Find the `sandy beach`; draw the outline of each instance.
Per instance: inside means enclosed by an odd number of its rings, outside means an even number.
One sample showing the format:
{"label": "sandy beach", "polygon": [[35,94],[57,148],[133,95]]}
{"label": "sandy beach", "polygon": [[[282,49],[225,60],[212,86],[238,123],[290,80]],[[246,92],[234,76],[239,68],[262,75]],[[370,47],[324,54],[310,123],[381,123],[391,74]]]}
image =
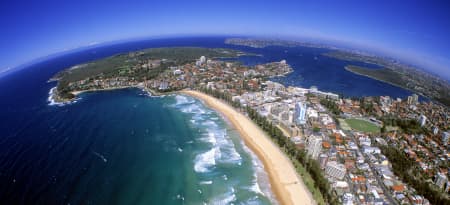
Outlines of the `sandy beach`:
{"label": "sandy beach", "polygon": [[312,204],[316,204],[311,194],[303,183],[289,159],[284,154],[269,138],[261,129],[248,118],[227,104],[215,98],[199,92],[187,90],[181,92],[202,100],[210,107],[216,110],[229,120],[236,129],[239,132],[245,143],[257,156],[263,162],[265,169],[269,176],[271,187],[277,198],[280,204],[293,204],[297,205]]}

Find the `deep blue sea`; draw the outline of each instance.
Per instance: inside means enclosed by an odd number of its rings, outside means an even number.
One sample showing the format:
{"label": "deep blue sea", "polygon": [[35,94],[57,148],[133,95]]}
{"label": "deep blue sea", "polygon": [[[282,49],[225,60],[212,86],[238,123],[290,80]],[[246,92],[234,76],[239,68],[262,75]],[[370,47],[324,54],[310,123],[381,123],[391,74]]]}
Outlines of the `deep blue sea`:
{"label": "deep blue sea", "polygon": [[194,38],[154,39],[95,46],[51,57],[31,63],[23,68],[0,78],[0,204],[208,204],[239,203],[258,204],[269,204],[274,202],[262,165],[244,145],[238,135],[221,116],[195,99],[180,95],[152,97],[137,89],[132,89],[87,93],[82,94],[76,103],[62,106],[50,105],[47,99],[49,91],[56,84],[46,82],[50,77],[62,69],[115,54],[152,47],[180,46],[227,47],[259,54],[262,56],[243,56],[238,59],[248,65],[286,59],[295,71],[285,78],[277,80],[286,84],[307,87],[314,85],[320,89],[350,96],[389,95],[393,97],[404,97],[412,93],[396,87],[345,71],[344,67],[347,62],[322,56],[327,50],[301,47],[294,48],[272,47],[257,49],[239,46],[224,45],[222,36]]}

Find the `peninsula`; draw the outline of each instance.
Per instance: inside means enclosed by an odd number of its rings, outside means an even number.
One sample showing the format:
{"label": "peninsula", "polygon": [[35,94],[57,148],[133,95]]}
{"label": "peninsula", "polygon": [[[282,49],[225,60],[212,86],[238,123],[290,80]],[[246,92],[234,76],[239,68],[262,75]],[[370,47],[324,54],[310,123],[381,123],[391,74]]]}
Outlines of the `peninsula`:
{"label": "peninsula", "polygon": [[282,40],[264,39],[248,38],[228,38],[225,40],[225,44],[235,45],[242,46],[246,46],[256,48],[264,48],[270,46],[292,47],[301,46],[305,47],[320,48],[336,49],[335,47],[316,43],[305,42]]}
{"label": "peninsula", "polygon": [[[450,84],[445,80],[435,75],[429,74],[414,66],[406,64],[397,60],[391,58],[383,57],[351,49],[343,48],[316,43],[294,41],[250,38],[229,38],[225,40],[226,44],[256,48],[264,48],[270,46],[295,47],[298,46],[304,47],[323,48],[330,50],[321,55],[342,60],[349,62],[345,69],[356,74],[361,75],[377,80],[385,82],[414,92],[437,101],[448,107],[450,106]],[[351,62],[365,63],[381,69],[374,69],[358,66]]]}
{"label": "peninsula", "polygon": [[198,98],[225,116],[239,132],[245,142],[257,155],[264,164],[265,169],[269,175],[271,186],[278,200],[283,204],[316,204],[315,200],[303,183],[290,161],[260,128],[244,115],[225,103],[215,98],[197,91],[183,89],[195,89],[217,87],[228,88],[234,92],[242,93],[253,90],[259,90],[264,78],[283,75],[292,72],[292,68],[284,61],[276,62],[250,67],[244,66],[237,62],[220,60],[221,57],[235,57],[246,54],[237,51],[224,49],[188,48],[159,48],[118,55],[97,61],[72,67],[57,74],[52,80],[58,81],[57,90],[53,95],[53,99],[65,102],[73,100],[75,96],[83,92],[90,91],[117,89],[129,87],[139,87],[155,93],[161,93],[181,90],[181,93]]}
{"label": "peninsula", "polygon": [[[286,87],[282,84],[270,81],[270,77],[287,75],[293,70],[285,60],[252,66],[246,66],[230,59],[246,54],[235,50],[203,48],[159,48],[122,54],[70,68],[57,74],[53,79],[58,81],[57,91],[53,93],[53,99],[63,102],[73,100],[78,93],[91,90],[104,90],[128,87],[138,87],[154,92],[160,93],[177,91],[200,99],[226,117],[240,133],[246,144],[258,155],[269,175],[271,187],[281,204],[294,204],[387,203],[391,204],[414,203],[419,199],[425,203],[448,204],[450,197],[443,190],[442,180],[433,182],[430,178],[434,175],[445,181],[446,175],[441,169],[448,161],[448,156],[442,151],[448,142],[450,125],[448,118],[450,113],[447,107],[431,102],[419,102],[416,94],[404,99],[393,99],[388,96],[379,96],[344,99],[333,93],[320,91],[316,88]],[[398,78],[397,71],[378,69],[384,72],[396,72],[383,77],[376,77],[380,80],[392,81]],[[362,72],[367,70],[352,67],[353,72]],[[404,173],[402,169],[406,166],[413,172]],[[396,198],[399,194],[406,196],[400,199]],[[367,75],[379,75],[375,68],[376,72]],[[431,162],[425,165],[423,161]]]}
{"label": "peninsula", "polygon": [[[406,89],[435,100],[449,107],[450,107],[450,84],[437,76],[425,72],[413,66],[404,64],[392,59],[352,52],[342,51],[333,51],[322,55],[343,60],[349,61],[349,64],[344,68],[347,70],[356,74],[361,75],[391,84]],[[360,62],[373,65],[378,68],[371,68],[353,65],[352,62]]]}

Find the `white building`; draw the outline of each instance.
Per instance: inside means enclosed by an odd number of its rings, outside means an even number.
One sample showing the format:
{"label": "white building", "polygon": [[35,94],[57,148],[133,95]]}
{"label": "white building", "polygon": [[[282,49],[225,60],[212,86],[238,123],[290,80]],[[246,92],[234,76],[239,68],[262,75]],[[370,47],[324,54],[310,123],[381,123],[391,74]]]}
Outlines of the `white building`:
{"label": "white building", "polygon": [[325,170],[325,172],[327,175],[337,179],[343,179],[346,173],[346,169],[344,165],[342,164],[340,164],[335,161],[331,161],[327,163]]}
{"label": "white building", "polygon": [[359,142],[361,146],[371,146],[371,139],[367,136],[362,136],[360,137],[359,138]]}
{"label": "white building", "polygon": [[418,95],[414,94],[412,96],[408,96],[408,97],[407,101],[409,105],[414,105],[418,103]]}
{"label": "white building", "polygon": [[446,175],[442,173],[438,172],[435,177],[435,181],[434,181],[437,186],[442,189],[446,184],[448,181],[448,179]]}
{"label": "white building", "polygon": [[311,135],[308,139],[307,148],[307,154],[312,157],[310,158],[317,159],[321,151],[322,147],[322,137],[320,136]]}
{"label": "white building", "polygon": [[364,145],[362,149],[363,153],[368,154],[380,154],[381,152],[381,150],[377,147],[365,146]]}
{"label": "white building", "polygon": [[343,193],[342,199],[343,205],[352,205],[354,204],[353,200],[354,200],[353,194],[349,193],[345,193],[344,195]]}
{"label": "white building", "polygon": [[317,119],[319,116],[318,111],[310,107],[308,107],[307,110],[307,115],[308,119],[315,118],[313,119]]}
{"label": "white building", "polygon": [[177,69],[173,71],[174,76],[175,75],[178,75],[183,74],[183,71],[179,69]]}
{"label": "white building", "polygon": [[201,56],[200,59],[200,63],[202,64],[206,63],[206,57],[205,56]]}
{"label": "white building", "polygon": [[450,137],[450,133],[448,132],[443,132],[442,135],[442,143],[445,147],[447,145]]}
{"label": "white building", "polygon": [[294,117],[295,123],[303,125],[304,124],[306,124],[306,111],[307,109],[306,104],[305,104],[301,102],[297,102],[295,105],[295,110]]}
{"label": "white building", "polygon": [[420,126],[424,126],[426,124],[426,120],[427,120],[426,116],[422,115],[421,115],[419,120]]}

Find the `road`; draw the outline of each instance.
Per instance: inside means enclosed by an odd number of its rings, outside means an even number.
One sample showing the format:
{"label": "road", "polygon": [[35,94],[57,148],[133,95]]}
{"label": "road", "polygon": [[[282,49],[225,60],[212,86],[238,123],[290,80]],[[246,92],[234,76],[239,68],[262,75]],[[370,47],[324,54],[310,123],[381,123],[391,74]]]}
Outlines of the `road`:
{"label": "road", "polygon": [[394,199],[389,189],[384,185],[383,181],[380,177],[376,171],[374,166],[373,163],[365,157],[365,158],[368,163],[370,168],[371,168],[372,172],[377,180],[378,183],[381,188],[382,188],[385,195],[391,204],[393,204],[398,205],[397,201]]}
{"label": "road", "polygon": [[[370,168],[378,183],[378,186],[382,188],[385,196],[389,200],[390,204],[397,205],[399,204],[393,197],[389,189],[384,185],[383,181],[377,173],[373,164],[368,158],[366,154],[363,154],[364,158],[364,160],[368,163]],[[351,137],[354,142],[356,143],[358,150],[359,153],[363,153],[359,150],[361,149],[359,143],[356,142],[358,142],[351,131],[344,131],[347,135]]]}

